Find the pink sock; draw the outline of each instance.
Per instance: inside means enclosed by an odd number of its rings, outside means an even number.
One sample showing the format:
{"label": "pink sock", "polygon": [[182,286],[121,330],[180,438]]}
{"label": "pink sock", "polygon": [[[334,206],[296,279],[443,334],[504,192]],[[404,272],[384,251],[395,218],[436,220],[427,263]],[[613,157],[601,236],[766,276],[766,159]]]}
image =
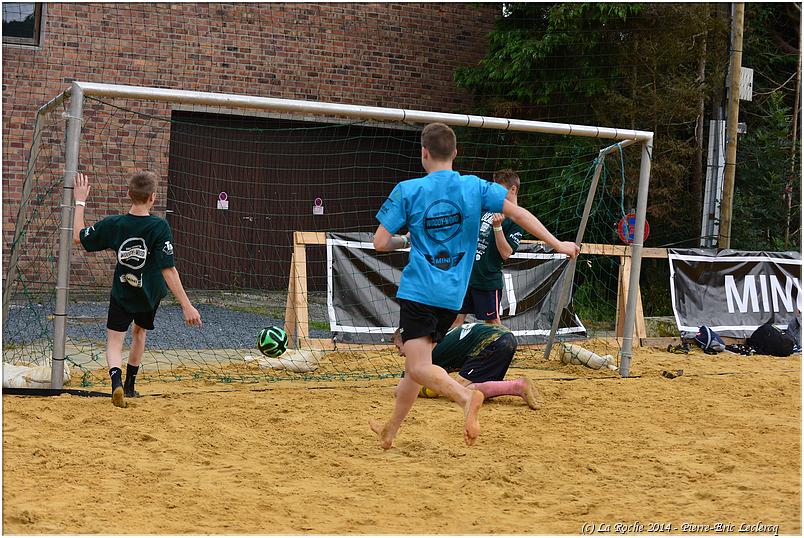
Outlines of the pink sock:
{"label": "pink sock", "polygon": [[485,398],[491,398],[502,395],[521,396],[522,390],[520,380],[512,380],[508,381],[491,381],[480,383],[474,383],[469,385],[468,388],[478,390],[484,394]]}

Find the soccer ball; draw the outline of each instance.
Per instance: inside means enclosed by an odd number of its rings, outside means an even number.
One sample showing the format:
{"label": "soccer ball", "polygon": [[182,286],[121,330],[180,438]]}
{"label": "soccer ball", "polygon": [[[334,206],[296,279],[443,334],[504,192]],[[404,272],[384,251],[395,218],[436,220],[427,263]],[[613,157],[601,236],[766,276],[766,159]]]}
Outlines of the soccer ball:
{"label": "soccer ball", "polygon": [[281,356],[287,350],[288,342],[288,338],[286,332],[280,327],[273,326],[262,329],[258,335],[257,342],[257,347],[263,355],[274,358]]}

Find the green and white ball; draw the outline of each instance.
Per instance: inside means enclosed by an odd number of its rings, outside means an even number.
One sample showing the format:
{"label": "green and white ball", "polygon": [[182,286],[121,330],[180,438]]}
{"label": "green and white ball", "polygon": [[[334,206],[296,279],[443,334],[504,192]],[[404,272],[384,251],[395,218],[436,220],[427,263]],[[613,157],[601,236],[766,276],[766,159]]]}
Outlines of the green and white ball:
{"label": "green and white ball", "polygon": [[288,337],[285,331],[281,327],[272,326],[262,329],[258,335],[257,342],[257,347],[263,355],[273,358],[279,357],[287,350],[288,342]]}

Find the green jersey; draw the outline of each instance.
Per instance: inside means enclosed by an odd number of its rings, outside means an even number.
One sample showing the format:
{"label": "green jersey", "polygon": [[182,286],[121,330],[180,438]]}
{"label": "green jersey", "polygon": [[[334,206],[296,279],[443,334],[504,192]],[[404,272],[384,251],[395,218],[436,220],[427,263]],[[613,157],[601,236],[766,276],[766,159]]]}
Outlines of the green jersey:
{"label": "green jersey", "polygon": [[448,371],[455,371],[460,370],[467,359],[477,354],[490,344],[505,334],[510,333],[509,329],[504,326],[481,323],[466,323],[448,331],[443,340],[435,346],[432,352],[432,363],[441,367]]}
{"label": "green jersey", "polygon": [[[475,259],[469,283],[469,287],[480,290],[494,290],[503,288],[502,266],[503,262],[496,244],[492,223],[494,213],[487,212],[482,216]],[[515,254],[519,246],[523,231],[519,226],[510,219],[506,218],[503,222],[502,227],[507,242]]]}
{"label": "green jersey", "polygon": [[117,261],[112,288],[111,295],[125,310],[131,313],[152,311],[167,293],[166,283],[161,273],[161,269],[174,267],[174,261],[171,229],[164,219],[152,215],[142,216],[127,214],[107,217],[93,225],[80,230],[80,242],[89,253],[113,248],[117,254]]}

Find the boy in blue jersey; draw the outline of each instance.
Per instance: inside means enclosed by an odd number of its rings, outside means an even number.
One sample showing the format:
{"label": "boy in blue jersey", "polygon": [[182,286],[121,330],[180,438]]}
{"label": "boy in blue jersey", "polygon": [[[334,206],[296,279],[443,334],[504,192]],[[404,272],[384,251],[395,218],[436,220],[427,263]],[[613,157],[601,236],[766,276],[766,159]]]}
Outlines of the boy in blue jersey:
{"label": "boy in blue jersey", "polygon": [[[506,200],[507,190],[503,187],[471,175],[463,176],[451,169],[457,154],[455,134],[447,125],[433,122],[423,129],[421,137],[421,162],[428,174],[424,177],[401,182],[393,190],[377,214],[379,224],[374,239],[375,250],[382,252],[411,247],[408,263],[403,271],[397,296],[400,306],[400,326],[405,356],[405,375],[398,384],[394,409],[390,418],[385,424],[371,420],[370,427],[378,434],[381,447],[390,448],[404,419],[412,407],[422,385],[439,394],[447,396],[464,409],[464,439],[468,445],[473,444],[480,433],[479,413],[484,397],[481,392],[465,387],[449,376],[445,370],[432,364],[432,350],[451,326],[463,302],[474,261],[482,212],[501,213],[558,252],[573,258],[579,253],[579,247],[575,243],[558,241],[530,212]],[[404,226],[408,227],[411,237],[392,235]]]}

